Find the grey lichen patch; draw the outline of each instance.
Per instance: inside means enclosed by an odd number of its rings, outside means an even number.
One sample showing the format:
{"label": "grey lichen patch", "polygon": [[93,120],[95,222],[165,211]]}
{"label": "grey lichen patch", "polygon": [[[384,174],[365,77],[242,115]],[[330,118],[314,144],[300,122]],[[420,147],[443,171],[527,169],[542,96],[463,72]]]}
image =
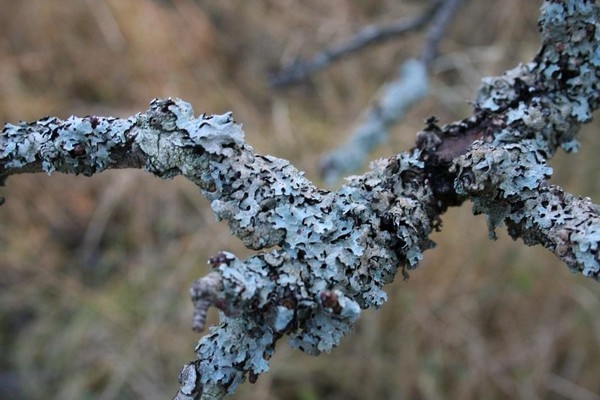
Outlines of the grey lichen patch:
{"label": "grey lichen patch", "polygon": [[205,153],[214,156],[231,157],[235,151],[231,148],[243,144],[243,131],[232,119],[231,113],[210,116],[202,115],[196,118],[190,104],[179,99],[155,99],[146,113],[138,115],[138,124],[142,129],[137,139],[137,143],[146,155],[146,169],[151,172],[162,177],[169,178],[179,174],[188,175],[193,175],[197,168],[202,169],[204,159],[198,157]]}
{"label": "grey lichen patch", "polygon": [[[258,250],[281,244],[291,228],[284,229],[278,221],[285,221],[286,226],[288,218],[304,219],[303,209],[319,202],[325,192],[321,192],[287,161],[270,156],[257,155],[243,140],[244,135],[240,126],[233,121],[231,113],[213,116],[202,115],[196,118],[190,105],[180,100],[154,100],[149,111],[139,116],[140,125],[145,129],[138,136],[138,144],[147,155],[146,169],[162,177],[171,177],[177,174],[182,174],[197,184],[203,193],[211,202],[211,206],[217,218],[227,220],[233,234],[239,237],[247,247]],[[293,238],[287,242],[293,244]]]}
{"label": "grey lichen patch", "polygon": [[522,196],[539,188],[552,173],[552,169],[546,165],[545,160],[535,148],[531,146],[531,141],[524,141],[520,143],[510,143],[499,148],[481,141],[476,141],[468,153],[458,158],[453,166],[452,171],[457,173],[455,188],[458,194],[470,196],[473,201],[473,210],[475,214],[485,213],[488,217],[488,223],[491,237],[495,237],[494,231],[512,212],[512,202],[520,202]]}
{"label": "grey lichen patch", "polygon": [[221,115],[212,115],[208,116],[204,114],[197,118],[195,118],[193,110],[190,104],[178,99],[169,104],[157,99],[151,104],[151,108],[156,110],[167,107],[174,117],[174,128],[181,131],[187,132],[187,136],[184,135],[173,140],[173,144],[181,147],[192,146],[201,146],[207,153],[226,156],[234,155],[231,147],[244,145],[244,133],[240,126],[234,122],[231,111]]}
{"label": "grey lichen patch", "polygon": [[[291,346],[315,355],[334,348],[345,335],[352,331],[362,309],[381,306],[387,297],[382,287],[393,280],[400,266],[416,267],[424,250],[433,246],[427,237],[433,225],[428,207],[432,200],[432,193],[422,182],[423,164],[417,151],[373,163],[371,172],[363,176],[350,178],[345,186],[337,192],[319,191],[286,162],[272,157],[254,155],[246,145],[234,148],[232,159],[220,158],[220,166],[210,161],[214,186],[212,206],[218,216],[229,220],[232,231],[246,242],[262,224],[268,238],[274,231],[279,233],[279,248],[253,256],[243,261],[228,253],[220,253],[210,259],[212,272],[197,282],[191,290],[196,308],[196,321],[203,321],[208,303],[221,309],[221,324],[202,339],[197,349],[199,359],[198,370],[205,387],[223,387],[230,391],[247,376],[252,380],[267,368],[266,362],[279,338],[286,336]],[[263,245],[252,238],[251,245]],[[234,174],[235,181],[226,178]],[[252,159],[253,163],[238,162]]]}
{"label": "grey lichen patch", "polygon": [[510,143],[499,148],[481,141],[476,141],[469,152],[457,159],[453,170],[457,172],[456,189],[459,194],[480,195],[488,191],[493,191],[492,196],[499,195],[506,198],[517,196],[525,191],[537,189],[552,173],[552,169],[546,165],[545,158],[531,145],[531,141],[525,141],[518,143]]}
{"label": "grey lichen patch", "polygon": [[[339,292],[335,292],[335,298],[324,299],[323,292],[312,278],[303,279],[309,272],[306,265],[292,259],[283,251],[273,251],[252,257],[242,262],[228,254],[218,255],[210,259],[214,269],[212,273],[199,280],[195,287],[216,286],[210,283],[217,271],[220,277],[219,289],[206,297],[214,296],[212,301],[221,311],[221,324],[217,327],[212,327],[209,335],[202,338],[196,350],[199,358],[197,370],[201,378],[203,388],[222,387],[231,392],[247,375],[251,379],[268,370],[268,360],[274,351],[275,343],[283,334],[294,332],[300,326],[307,337],[298,342],[305,345],[307,351],[329,351],[350,328],[357,318],[360,310],[357,304]],[[324,319],[322,313],[333,314]]]}
{"label": "grey lichen patch", "polygon": [[543,46],[533,63],[519,66],[499,77],[485,79],[477,98],[476,109],[492,118],[495,126],[486,139],[489,143],[475,142],[468,153],[455,160],[454,165],[456,191],[473,199],[475,213],[487,213],[492,237],[495,227],[504,222],[514,238],[521,237],[527,245],[540,244],[552,251],[574,271],[598,279],[599,263],[598,249],[599,229],[598,208],[587,199],[576,198],[545,182],[551,172],[544,159],[552,156],[559,146],[568,151],[577,151],[577,135],[580,125],[591,120],[593,110],[600,106],[600,28],[600,7],[594,2],[568,0],[543,2],[540,24]]}
{"label": "grey lichen patch", "polygon": [[135,124],[134,118],[122,119],[91,116],[86,118],[71,117],[66,120],[50,117],[44,118],[29,124],[22,122],[17,125],[5,124],[0,137],[0,162],[4,171],[15,169],[37,170],[37,164],[41,170],[50,173],[55,171],[67,173],[90,175],[102,171],[115,163],[114,154],[128,142],[128,134]]}
{"label": "grey lichen patch", "polygon": [[490,235],[494,238],[494,229],[502,223],[506,223],[513,238],[521,237],[526,244],[533,245],[540,244],[552,251],[574,271],[597,280],[600,272],[600,258],[598,249],[600,241],[600,215],[598,207],[591,203],[590,199],[577,198],[565,193],[559,188],[547,185],[546,180],[552,172],[541,155],[529,141],[518,143],[511,143],[498,148],[482,142],[475,142],[471,151],[457,159],[453,168],[457,172],[456,187],[457,192],[470,196],[473,201],[473,209],[476,214],[483,213],[487,215],[490,229]]}
{"label": "grey lichen patch", "polygon": [[597,109],[600,101],[600,50],[598,45],[600,41],[599,8],[594,2],[584,2],[576,0],[546,1],[543,6],[539,24],[542,35],[542,47],[534,62],[525,65],[521,65],[499,77],[485,78],[477,96],[476,107],[490,113],[503,113],[508,110],[508,123],[514,129],[508,129],[498,132],[495,143],[498,144],[526,139],[536,139],[536,148],[551,156],[559,146],[568,151],[576,151],[578,146],[576,135],[581,124],[590,121],[592,110]]}
{"label": "grey lichen patch", "polygon": [[221,314],[222,323],[217,327],[211,327],[208,334],[201,339],[196,349],[199,359],[198,371],[202,392],[220,392],[225,391],[229,394],[233,393],[238,385],[245,380],[246,375],[255,376],[268,371],[268,360],[273,353],[276,339],[270,327],[262,326],[255,321],[249,319],[231,318]]}
{"label": "grey lichen patch", "polygon": [[[174,398],[174,400],[192,400],[198,397],[202,390],[200,379],[197,372],[195,363],[189,363],[183,367],[179,375],[180,388],[177,394]],[[226,393],[217,393],[218,398],[222,398]]]}
{"label": "grey lichen patch", "polygon": [[255,249],[261,249],[279,244],[286,238],[293,245],[293,236],[287,233],[299,228],[299,223],[311,213],[309,209],[312,205],[321,201],[324,192],[318,190],[297,170],[286,161],[270,156],[253,155],[250,148],[244,147],[240,153],[228,160],[215,164],[212,173],[212,178],[206,177],[215,183],[213,192],[208,195],[212,201],[211,206],[218,218],[228,220],[233,234],[241,238],[246,246]]}
{"label": "grey lichen patch", "polygon": [[328,298],[332,304],[326,306],[322,302],[322,307],[314,310],[309,318],[304,325],[304,329],[300,330],[296,330],[290,333],[288,342],[291,347],[300,349],[310,355],[318,355],[325,351],[326,352],[330,351],[333,347],[337,346],[343,337],[352,331],[352,329],[360,314],[360,309],[357,303],[342,294],[340,290],[332,291],[327,290],[322,292],[321,298]]}
{"label": "grey lichen patch", "polygon": [[496,112],[508,107],[522,95],[517,87],[521,87],[528,91],[535,91],[533,77],[530,72],[534,64],[519,64],[516,68],[507,71],[502,75],[498,77],[486,77],[482,79],[482,85],[478,92],[475,103],[478,108],[491,112]]}
{"label": "grey lichen patch", "polygon": [[587,198],[578,198],[566,193],[556,186],[546,186],[524,198],[521,208],[515,210],[506,221],[511,235],[515,238],[522,237],[525,243],[529,245],[540,244],[554,252],[572,271],[600,281],[600,209]]}

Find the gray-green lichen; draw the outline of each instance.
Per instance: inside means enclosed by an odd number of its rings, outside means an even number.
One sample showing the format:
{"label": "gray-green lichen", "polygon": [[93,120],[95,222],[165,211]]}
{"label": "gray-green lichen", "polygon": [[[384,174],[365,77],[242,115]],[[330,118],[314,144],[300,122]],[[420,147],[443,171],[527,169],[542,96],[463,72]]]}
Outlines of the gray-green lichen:
{"label": "gray-green lichen", "polygon": [[44,118],[30,124],[21,122],[17,125],[5,124],[0,137],[0,159],[2,163],[0,174],[5,170],[17,169],[33,164],[37,164],[37,169],[50,173],[55,171],[67,173],[90,175],[104,170],[116,162],[115,157],[118,149],[126,146],[128,141],[128,134],[135,122],[134,118],[121,119],[90,116],[83,118],[71,117],[67,120],[63,120],[53,117]]}
{"label": "gray-green lichen", "polygon": [[428,205],[432,200],[429,188],[415,186],[413,177],[422,174],[423,164],[418,150],[373,163],[371,173],[349,178],[347,184],[337,192],[319,190],[288,162],[274,157],[257,155],[243,140],[243,132],[230,115],[195,117],[190,105],[180,100],[154,100],[148,112],[137,116],[135,144],[144,156],[144,168],[164,178],[181,174],[196,183],[209,200],[217,218],[227,220],[232,233],[253,249],[275,248],[242,261],[229,253],[220,253],[209,260],[213,271],[195,283],[191,291],[196,310],[194,328],[202,329],[208,306],[213,305],[221,309],[221,323],[201,340],[196,350],[199,359],[195,366],[197,374],[181,374],[196,382],[184,382],[185,389],[201,387],[202,391],[231,392],[248,376],[252,379],[268,369],[267,361],[280,337],[287,336],[290,345],[315,355],[332,349],[352,329],[362,309],[381,306],[387,298],[381,287],[393,280],[399,266],[416,267],[424,250],[433,246],[428,235],[435,223]]}
{"label": "gray-green lichen", "polygon": [[545,160],[528,140],[497,147],[481,142],[474,143],[470,151],[457,159],[454,167],[457,171],[456,188],[459,193],[470,196],[473,201],[473,209],[476,214],[483,213],[487,214],[491,235],[497,226],[503,223],[507,224],[509,232],[513,238],[522,238],[527,245],[540,244],[552,251],[574,271],[600,281],[600,208],[592,203],[589,198],[577,198],[546,182],[552,171],[546,164]]}
{"label": "gray-green lichen", "polygon": [[[221,325],[202,339],[197,349],[199,378],[203,387],[224,386],[230,393],[247,373],[251,376],[266,371],[266,361],[279,338],[286,334],[291,346],[315,355],[332,349],[352,329],[362,308],[380,307],[387,298],[381,287],[393,280],[399,266],[406,264],[414,268],[422,256],[422,251],[433,245],[427,238],[432,224],[423,205],[428,204],[430,193],[425,189],[417,189],[398,178],[406,171],[420,169],[422,165],[417,152],[375,162],[371,174],[351,178],[338,193],[317,191],[286,163],[280,168],[281,161],[270,159],[275,168],[268,172],[258,167],[252,170],[264,175],[260,180],[244,179],[232,186],[227,195],[222,194],[213,200],[213,208],[217,214],[232,221],[239,221],[233,228],[245,238],[243,231],[258,219],[270,222],[271,231],[280,232],[280,248],[241,261],[226,253],[221,253],[209,260],[220,277],[218,294],[205,288],[215,286],[213,274],[201,279],[192,288],[192,297],[200,307],[198,320],[202,320],[207,298],[222,311]],[[230,360],[228,372],[214,374],[214,360]],[[215,179],[237,173],[215,168]],[[264,181],[276,183],[266,190]],[[249,326],[256,334],[246,335]],[[231,336],[241,339],[229,342]],[[241,158],[242,154],[234,154],[233,158]]]}
{"label": "gray-green lichen", "polygon": [[539,24],[542,37],[542,48],[533,62],[508,71],[499,77],[484,79],[484,83],[477,96],[476,107],[491,113],[495,113],[507,111],[506,128],[495,134],[495,143],[499,144],[527,139],[534,139],[536,148],[543,151],[548,156],[552,156],[558,146],[567,151],[575,151],[578,147],[576,136],[581,124],[591,121],[592,110],[598,108],[600,100],[599,70],[600,66],[600,50],[598,46],[600,39],[599,8],[596,2],[577,0],[547,1],[542,5]]}
{"label": "gray-green lichen", "polygon": [[[62,120],[47,118],[30,124],[6,125],[0,137],[0,180],[12,173],[40,171],[92,174],[109,167],[141,167],[165,179],[181,174],[197,184],[218,218],[227,221],[232,232],[249,248],[263,251],[243,261],[224,251],[210,258],[211,272],[192,286],[191,293],[195,308],[194,329],[202,329],[209,305],[219,308],[222,322],[201,339],[196,349],[198,359],[182,369],[179,399],[222,398],[246,378],[253,381],[266,370],[277,341],[285,335],[291,345],[312,355],[331,350],[353,327],[362,309],[381,306],[387,298],[382,286],[394,280],[399,268],[416,268],[424,250],[433,246],[428,234],[439,225],[438,216],[447,206],[432,184],[454,187],[454,196],[473,199],[475,211],[489,215],[491,231],[504,222],[513,237],[522,237],[527,244],[542,244],[567,263],[572,270],[599,279],[600,210],[588,199],[576,198],[545,182],[552,172],[545,161],[559,146],[573,151],[577,129],[599,105],[598,80],[598,5],[587,1],[545,1],[540,22],[544,44],[534,62],[519,67],[498,78],[486,80],[476,102],[477,117],[454,127],[469,130],[467,137],[481,138],[466,149],[459,136],[445,136],[441,129],[420,136],[425,147],[373,162],[367,174],[351,177],[337,192],[321,191],[285,160],[256,154],[244,140],[244,133],[231,114],[195,117],[190,105],[180,100],[154,100],[148,111],[128,119],[91,117]],[[450,170],[431,169],[431,159],[424,153],[444,146],[444,154],[452,165]]]}
{"label": "gray-green lichen", "polygon": [[494,228],[504,222],[514,238],[520,237],[529,245],[540,244],[551,250],[576,272],[599,279],[600,264],[598,252],[600,225],[599,209],[588,199],[576,198],[545,182],[553,172],[546,164],[546,158],[551,157],[559,146],[568,151],[578,150],[576,136],[580,125],[591,120],[591,112],[600,105],[600,27],[599,23],[600,9],[595,2],[569,0],[565,1],[546,1],[542,7],[540,26],[542,37],[542,48],[533,63],[519,66],[497,78],[487,78],[478,94],[476,107],[480,110],[494,115],[496,129],[487,137],[489,143],[475,142],[469,152],[455,160],[453,169],[459,174],[454,184],[457,192],[472,198],[474,212],[487,214],[492,236]]}

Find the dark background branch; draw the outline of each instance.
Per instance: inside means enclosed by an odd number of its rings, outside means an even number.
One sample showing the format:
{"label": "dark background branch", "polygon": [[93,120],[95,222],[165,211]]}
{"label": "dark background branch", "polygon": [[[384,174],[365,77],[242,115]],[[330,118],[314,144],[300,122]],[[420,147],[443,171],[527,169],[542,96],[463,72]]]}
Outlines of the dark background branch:
{"label": "dark background branch", "polygon": [[[444,9],[453,9],[452,3],[456,3],[456,0],[432,0],[422,13],[415,17],[402,19],[386,25],[372,25],[364,28],[340,44],[325,48],[318,53],[309,60],[305,61],[300,58],[295,59],[289,66],[285,66],[282,70],[271,75],[268,79],[270,86],[281,87],[300,83],[316,71],[326,68],[331,64],[373,45],[379,44],[394,39],[398,40],[402,36],[419,30],[428,25],[431,21],[445,20],[445,15],[450,14]],[[434,47],[438,43],[429,43],[434,41],[429,40],[427,47]],[[444,32],[445,23],[439,31]]]}
{"label": "dark background branch", "polygon": [[437,11],[429,24],[420,59],[428,66],[438,54],[440,44],[443,38],[447,33],[447,29],[462,1],[463,0],[446,0],[441,2]]}

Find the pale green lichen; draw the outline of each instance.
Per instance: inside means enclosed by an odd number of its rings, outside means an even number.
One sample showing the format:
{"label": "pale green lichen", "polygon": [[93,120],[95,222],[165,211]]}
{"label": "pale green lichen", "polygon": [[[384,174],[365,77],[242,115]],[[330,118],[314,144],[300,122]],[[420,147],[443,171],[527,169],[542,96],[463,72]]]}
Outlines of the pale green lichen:
{"label": "pale green lichen", "polygon": [[576,151],[578,147],[576,136],[581,124],[591,121],[591,112],[598,107],[600,100],[599,70],[600,50],[598,46],[600,39],[600,30],[598,6],[592,2],[586,2],[578,0],[559,1],[547,1],[543,4],[539,23],[542,35],[542,49],[534,62],[518,67],[494,78],[485,78],[477,96],[476,107],[493,113],[508,109],[507,128],[495,134],[495,144],[534,138],[536,149],[542,150],[549,156],[553,155],[558,145],[567,151]]}
{"label": "pale green lichen", "polygon": [[[193,292],[198,305],[206,295],[223,312],[221,325],[201,340],[197,350],[199,358],[197,366],[203,387],[222,387],[231,392],[246,374],[257,374],[264,371],[269,353],[281,336],[287,335],[291,346],[312,354],[330,350],[353,328],[362,308],[380,307],[387,298],[381,287],[394,279],[398,267],[405,264],[414,269],[422,256],[422,251],[433,246],[427,237],[432,225],[424,206],[430,202],[428,188],[414,188],[410,180],[402,181],[401,176],[409,171],[417,174],[424,166],[417,151],[374,163],[370,173],[360,177],[352,177],[339,192],[319,191],[287,162],[273,157],[254,155],[246,144],[232,143],[227,130],[220,142],[231,152],[226,156],[217,148],[198,154],[198,143],[181,142],[181,150],[174,157],[188,157],[187,153],[196,153],[195,162],[202,164],[203,169],[190,169],[187,176],[203,187],[217,216],[229,221],[232,231],[253,249],[276,245],[278,249],[258,254],[243,261],[225,253],[211,260],[220,277],[219,285],[215,285],[213,275],[199,280]],[[204,130],[207,126],[197,122],[177,123],[168,138],[172,144],[174,136],[191,137],[203,135],[187,129]],[[166,106],[156,105],[178,116],[184,115],[188,105],[176,100]],[[235,349],[229,345],[231,336],[244,339]],[[204,287],[220,287],[216,295]],[[163,146],[153,145],[145,148],[152,151]],[[261,343],[252,348],[251,343],[259,339]],[[230,119],[223,119],[222,124],[231,124]],[[213,372],[218,359],[218,373]],[[248,329],[257,333],[248,335]]]}
{"label": "pale green lichen", "polygon": [[[404,174],[420,174],[424,166],[417,150],[372,164],[372,171],[362,176],[349,178],[348,184],[335,193],[319,192],[286,163],[276,159],[260,159],[276,166],[267,172],[262,165],[241,168],[224,164],[215,172],[245,178],[225,195],[214,196],[213,207],[219,216],[229,219],[234,232],[244,238],[244,229],[259,220],[264,221],[267,230],[280,232],[280,249],[270,252],[270,261],[264,256],[253,257],[235,266],[225,263],[217,265],[223,280],[225,301],[215,303],[228,316],[246,327],[260,320],[258,338],[269,338],[257,352],[267,359],[277,335],[288,335],[290,344],[312,354],[330,350],[351,328],[361,308],[381,305],[387,298],[381,287],[393,279],[399,265],[415,266],[430,243],[427,238],[434,223],[423,206],[431,203],[432,195],[426,185],[413,187]],[[489,214],[491,231],[502,222],[508,224],[511,235],[523,238],[526,244],[541,244],[553,251],[574,270],[598,279],[598,213],[590,202],[570,197],[545,183],[551,172],[545,160],[559,146],[569,150],[575,149],[575,135],[580,124],[589,120],[589,111],[597,106],[597,93],[585,86],[595,87],[597,70],[583,68],[575,77],[565,64],[557,70],[549,66],[558,62],[553,51],[542,53],[538,62],[520,66],[502,77],[488,80],[478,98],[478,109],[497,114],[500,120],[488,143],[476,142],[469,151],[454,162],[457,193],[473,199],[475,211]],[[262,361],[255,366],[257,353],[242,350],[243,359],[235,359],[240,366],[214,378],[212,360],[228,360],[224,365],[231,366],[237,353],[225,345],[233,323],[225,318],[223,325],[201,341],[198,366],[205,387],[224,387],[231,392],[246,371],[262,370]],[[262,181],[284,183],[275,193],[251,181],[250,176],[260,176]],[[590,50],[576,39],[572,57],[587,57],[580,52]],[[547,2],[541,22],[554,18],[552,4]],[[574,2],[559,5],[564,18],[576,19],[581,16],[564,13]],[[590,19],[581,24],[562,21],[580,34]],[[545,74],[558,74],[563,77],[555,84],[544,81]],[[323,299],[336,298],[332,306],[326,307]],[[247,157],[234,152],[235,161]],[[593,49],[590,59],[595,60],[597,50]],[[580,10],[587,15],[587,6]]]}
{"label": "pale green lichen", "polygon": [[[51,117],[32,124],[6,125],[0,138],[0,178],[13,168],[92,174],[113,165],[116,156],[130,160],[123,164],[139,166],[165,179],[181,174],[197,184],[218,218],[228,221],[232,233],[239,237],[247,247],[263,251],[243,261],[226,252],[210,259],[211,273],[196,282],[191,292],[196,307],[195,328],[203,326],[206,306],[215,305],[221,312],[221,323],[200,340],[196,350],[199,359],[182,370],[179,398],[218,398],[233,391],[247,376],[252,380],[266,370],[277,341],[286,335],[290,344],[312,355],[331,350],[353,327],[362,309],[381,306],[387,299],[382,287],[394,279],[399,268],[416,268],[424,250],[434,246],[428,238],[443,205],[432,190],[427,162],[419,149],[374,162],[366,175],[350,177],[338,192],[320,191],[286,160],[258,155],[244,142],[242,129],[229,114],[195,117],[190,105],[180,100],[155,100],[148,111],[126,120],[91,117],[62,121]],[[598,6],[579,1],[545,2],[541,23],[545,45],[534,63],[523,65],[501,77],[487,80],[478,97],[476,110],[488,124],[482,141],[476,141],[467,152],[448,148],[446,154],[462,154],[453,161],[457,196],[473,199],[475,211],[489,214],[491,231],[504,221],[513,237],[522,237],[526,244],[543,244],[575,270],[598,280],[600,227],[598,208],[587,199],[575,198],[545,183],[551,172],[545,161],[560,146],[573,150],[577,129],[598,105]],[[429,140],[433,149],[447,138],[433,134]]]}
{"label": "pale green lichen", "polygon": [[574,271],[598,279],[600,268],[598,250],[600,223],[598,208],[587,199],[576,198],[545,182],[552,172],[545,160],[554,154],[558,145],[567,151],[575,151],[578,147],[576,135],[581,124],[591,121],[591,112],[600,105],[600,52],[598,44],[600,40],[599,7],[593,2],[570,0],[566,1],[545,1],[540,20],[543,46],[534,63],[520,66],[499,77],[486,79],[477,99],[477,108],[490,114],[497,113],[496,119],[504,122],[490,136],[489,143],[476,142],[467,154],[454,161],[454,167],[458,175],[455,186],[457,191],[473,199],[475,213],[487,213],[492,236],[495,227],[504,222],[514,238],[521,237],[528,245],[541,244],[555,253]]}
{"label": "pale green lichen", "polygon": [[476,214],[485,213],[488,217],[491,237],[494,237],[494,228],[505,222],[512,238],[522,238],[527,245],[542,245],[552,251],[573,270],[600,281],[600,214],[597,206],[593,205],[589,199],[578,198],[563,192],[559,187],[546,185],[546,180],[552,172],[539,152],[527,141],[516,144],[509,144],[499,147],[481,142],[474,143],[470,151],[456,160],[454,167],[457,173],[456,191],[473,199],[473,209]]}
{"label": "pale green lichen", "polygon": [[126,120],[91,116],[86,118],[70,117],[67,121],[52,117],[47,117],[30,124],[22,122],[18,125],[6,124],[3,129],[0,138],[0,159],[6,170],[21,168],[34,163],[40,163],[40,169],[48,173],[56,171],[67,173],[90,175],[104,170],[116,162],[111,156],[118,148],[126,146],[128,133],[134,125],[134,117]]}

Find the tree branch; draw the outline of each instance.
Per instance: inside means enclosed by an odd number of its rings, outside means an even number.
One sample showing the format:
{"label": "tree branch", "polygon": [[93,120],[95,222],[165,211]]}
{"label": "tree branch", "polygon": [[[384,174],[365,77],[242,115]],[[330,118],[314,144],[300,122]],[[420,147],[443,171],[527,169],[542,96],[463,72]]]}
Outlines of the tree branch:
{"label": "tree branch", "polygon": [[432,60],[436,57],[441,39],[447,28],[454,13],[460,4],[460,0],[445,0],[436,4],[436,8],[432,14],[427,35],[419,60],[408,60],[403,63],[396,79],[387,83],[381,88],[382,96],[374,105],[369,108],[364,119],[352,132],[344,144],[331,151],[324,154],[321,158],[319,166],[321,176],[328,184],[332,185],[345,175],[353,173],[363,166],[368,156],[373,149],[387,140],[390,128],[403,119],[409,109],[427,95],[428,89],[428,70]]}
{"label": "tree branch", "polygon": [[490,234],[494,238],[494,229],[503,222],[507,224],[509,234],[515,239],[522,238],[526,245],[541,245],[548,249],[568,265],[572,272],[581,273],[596,280],[600,280],[600,253],[598,248],[600,240],[600,207],[592,203],[589,198],[577,198],[565,192],[559,187],[548,185],[545,180],[553,172],[530,141],[507,144],[499,148],[481,141],[476,141],[468,153],[458,158],[452,170],[459,172],[455,184],[458,193],[470,196],[474,202],[473,209],[475,214],[487,214]]}
{"label": "tree branch", "polygon": [[387,298],[381,287],[393,280],[399,268],[416,268],[424,250],[433,247],[428,235],[439,226],[439,214],[471,197],[476,211],[488,213],[491,230],[504,220],[512,237],[522,237],[526,244],[541,244],[562,258],[572,270],[599,280],[600,208],[586,199],[576,198],[545,182],[551,171],[544,162],[560,147],[573,151],[578,127],[591,119],[591,112],[599,106],[600,51],[599,6],[583,0],[545,1],[540,22],[543,46],[533,62],[486,81],[478,95],[473,117],[439,128],[433,118],[418,135],[415,149],[371,164],[369,173],[351,178],[336,192],[319,190],[285,160],[256,154],[244,140],[244,133],[229,114],[195,117],[190,105],[180,100],[154,100],[147,111],[127,119],[94,117],[59,119],[47,118],[28,124],[6,125],[0,136],[0,182],[15,173],[42,171],[93,174],[108,168],[140,167],[164,179],[181,174],[198,185],[219,219],[227,220],[232,233],[253,249],[270,249],[242,261],[225,252],[210,259],[211,272],[193,285],[191,292],[195,306],[194,329],[202,328],[207,307],[213,305],[220,310],[221,323],[201,339],[196,349],[198,359],[183,367],[177,399],[220,398],[232,392],[247,377],[252,382],[266,370],[277,341],[287,335],[290,345],[313,355],[331,349],[351,330],[363,308],[380,307]]}
{"label": "tree branch", "polygon": [[307,61],[297,59],[289,65],[277,73],[270,76],[268,80],[270,85],[274,87],[280,87],[299,83],[315,72],[325,68],[332,63],[361,50],[368,46],[381,43],[408,33],[419,30],[433,19],[444,3],[455,2],[455,0],[434,0],[422,14],[412,18],[399,20],[385,26],[368,26],[351,37],[346,41],[342,43],[325,49],[316,54],[311,60]]}
{"label": "tree branch", "polygon": [[433,59],[438,55],[439,44],[447,30],[447,28],[460,4],[462,0],[445,0],[440,5],[438,10],[434,15],[431,21],[421,55],[421,60],[425,65],[429,65]]}
{"label": "tree branch", "polygon": [[336,184],[341,177],[354,172],[364,165],[368,156],[373,149],[387,140],[389,129],[396,123],[403,118],[410,108],[427,94],[428,88],[427,66],[423,61],[409,60],[402,65],[398,78],[384,85],[382,89],[383,94],[380,100],[368,110],[364,119],[352,132],[344,144],[331,151],[326,153],[321,157],[319,165],[319,172],[324,181],[330,185]]}

